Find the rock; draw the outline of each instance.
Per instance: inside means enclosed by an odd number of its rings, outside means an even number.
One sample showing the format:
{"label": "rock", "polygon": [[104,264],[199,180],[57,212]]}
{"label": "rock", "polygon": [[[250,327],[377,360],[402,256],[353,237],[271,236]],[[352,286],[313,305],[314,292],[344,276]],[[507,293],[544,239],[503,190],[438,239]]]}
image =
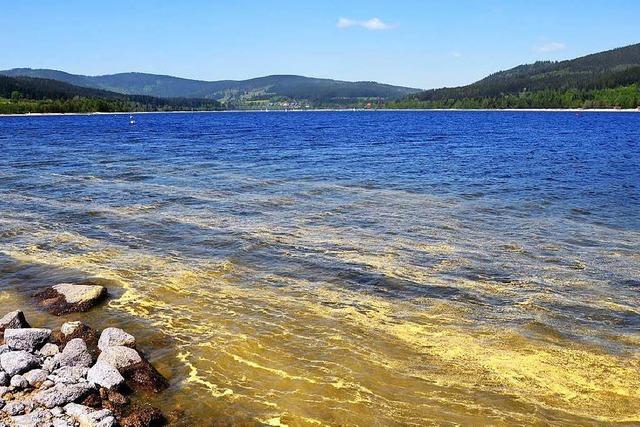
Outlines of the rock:
{"label": "rock", "polygon": [[8,375],[13,376],[34,368],[38,367],[40,361],[38,357],[32,354],[22,350],[18,351],[12,351],[6,352],[0,355],[0,365],[2,368]]}
{"label": "rock", "polygon": [[3,344],[4,345],[0,345],[0,354],[1,354],[7,351],[10,351],[10,349],[7,345]]}
{"label": "rock", "polygon": [[38,388],[43,382],[47,380],[48,372],[42,369],[35,369],[25,373],[23,376],[28,382],[31,387]]}
{"label": "rock", "polygon": [[89,393],[92,388],[88,383],[69,384],[59,383],[46,390],[42,390],[35,394],[35,401],[41,405],[49,409],[76,401]]}
{"label": "rock", "polygon": [[46,357],[51,357],[59,353],[59,348],[56,344],[50,343],[46,343],[38,352],[41,356]]}
{"label": "rock", "polygon": [[17,310],[7,314],[0,319],[0,336],[1,338],[5,329],[29,328],[30,326],[25,317],[22,311]]}
{"label": "rock", "polygon": [[127,417],[125,417],[120,420],[120,425],[123,427],[148,427],[165,426],[166,421],[162,413],[158,409],[149,405],[135,406]]}
{"label": "rock", "polygon": [[55,315],[60,315],[75,312],[83,312],[87,311],[107,297],[107,289],[100,285],[88,282],[76,284],[66,283],[62,283],[46,289],[34,295],[44,309]]}
{"label": "rock", "polygon": [[90,367],[92,364],[92,358],[88,350],[85,342],[80,338],[75,338],[68,342],[61,353],[55,356],[58,360],[60,366],[75,366]]}
{"label": "rock", "polygon": [[66,336],[73,334],[76,331],[83,326],[83,323],[79,321],[72,321],[68,322],[65,322],[61,327],[61,332]]}
{"label": "rock", "polygon": [[98,347],[102,352],[108,347],[116,346],[135,347],[135,338],[131,335],[121,329],[117,328],[110,327],[103,330],[100,336],[98,343]]}
{"label": "rock", "polygon": [[40,384],[39,388],[42,390],[45,390],[52,387],[55,383],[51,380],[48,379],[46,380]]}
{"label": "rock", "polygon": [[21,375],[16,375],[12,377],[10,382],[10,386],[15,388],[16,389],[23,389],[28,387],[29,383],[25,377]]}
{"label": "rock", "polygon": [[142,362],[143,360],[136,350],[128,347],[120,346],[114,346],[110,347],[106,347],[98,357],[98,362],[103,362],[111,365],[120,371],[122,369],[138,363]]}
{"label": "rock", "polygon": [[4,371],[0,371],[0,386],[5,386],[9,384],[10,380],[10,376],[5,372]]}
{"label": "rock", "polygon": [[26,408],[24,403],[20,401],[13,401],[6,403],[6,404],[3,409],[4,412],[11,416],[19,415],[24,414]]}
{"label": "rock", "polygon": [[5,343],[10,349],[17,350],[23,350],[31,352],[41,347],[49,338],[52,330],[40,328],[29,328],[11,329],[7,328],[4,332]]}
{"label": "rock", "polygon": [[37,408],[29,413],[25,415],[17,416],[12,417],[11,421],[12,421],[14,425],[24,427],[39,427],[48,426],[52,425],[52,420],[53,416],[50,411],[41,408]]}
{"label": "rock", "polygon": [[9,391],[9,388],[5,386],[0,386],[0,398],[5,396]]}
{"label": "rock", "polygon": [[87,373],[87,380],[104,388],[109,389],[113,389],[117,388],[124,383],[124,378],[115,367],[107,363],[98,361]]}
{"label": "rock", "polygon": [[66,413],[76,420],[80,425],[80,427],[110,427],[116,424],[115,418],[111,412],[111,411],[105,409],[101,410],[97,410],[86,406],[74,403],[69,403],[64,408]]}
{"label": "rock", "polygon": [[143,359],[141,362],[122,368],[120,371],[125,379],[128,386],[134,389],[139,390],[150,391],[154,393],[158,393],[164,390],[169,386],[168,382],[148,361]]}
{"label": "rock", "polygon": [[49,377],[52,380],[56,383],[60,383],[73,384],[85,381],[86,375],[87,377],[88,368],[80,366],[63,366],[52,373]]}
{"label": "rock", "polygon": [[46,358],[42,364],[42,368],[47,371],[52,372],[58,368],[59,366],[59,355],[54,355],[56,356]]}
{"label": "rock", "polygon": [[86,344],[90,354],[95,358],[97,358],[98,352],[97,346],[99,335],[94,329],[80,322],[67,322],[62,328],[66,334],[61,331],[57,331],[53,332],[50,341],[58,344],[61,350],[65,347],[68,342],[76,338],[81,338]]}

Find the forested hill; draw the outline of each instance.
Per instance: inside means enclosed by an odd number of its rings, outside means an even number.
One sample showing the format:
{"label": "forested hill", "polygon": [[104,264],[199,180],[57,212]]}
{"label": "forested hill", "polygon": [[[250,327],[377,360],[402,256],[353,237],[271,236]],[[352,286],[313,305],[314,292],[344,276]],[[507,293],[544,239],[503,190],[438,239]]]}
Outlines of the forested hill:
{"label": "forested hill", "polygon": [[221,109],[221,105],[214,100],[177,98],[163,98],[135,95],[126,95],[108,91],[77,86],[56,80],[26,77],[9,77],[0,75],[0,113],[53,112],[59,113],[82,112],[150,111],[155,111],[204,109],[209,110]]}
{"label": "forested hill", "polygon": [[640,43],[629,46],[589,55],[575,59],[556,62],[546,61],[523,65],[504,71],[498,72],[467,86],[429,90],[407,97],[404,103],[435,108],[552,108],[575,107],[613,107],[634,108],[640,105]]}
{"label": "forested hill", "polygon": [[135,94],[159,97],[184,97],[212,99],[234,105],[297,100],[310,103],[316,106],[327,104],[348,104],[359,101],[370,100],[388,100],[397,99],[421,90],[372,82],[350,82],[291,75],[275,75],[245,80],[204,81],[179,78],[170,76],[140,73],[126,73],[98,76],[88,76],[71,74],[55,70],[20,68],[10,70],[0,71],[2,75],[47,78],[66,82],[74,85],[102,89],[127,94]]}

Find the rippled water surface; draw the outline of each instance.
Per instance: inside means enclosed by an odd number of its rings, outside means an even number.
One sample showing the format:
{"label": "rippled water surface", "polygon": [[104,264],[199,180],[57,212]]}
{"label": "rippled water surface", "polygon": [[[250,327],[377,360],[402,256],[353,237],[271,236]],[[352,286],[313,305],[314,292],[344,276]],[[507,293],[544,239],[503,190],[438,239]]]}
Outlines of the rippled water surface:
{"label": "rippled water surface", "polygon": [[125,115],[0,118],[0,304],[3,312],[25,306],[32,323],[58,325],[63,321],[29,308],[31,294],[41,286],[88,277],[103,277],[113,296],[108,304],[78,317],[97,328],[118,324],[139,337],[140,346],[173,384],[167,393],[152,399],[166,411],[183,409],[182,425],[425,425],[434,424],[553,425],[640,424],[640,114],[499,112],[318,112],[308,113],[139,114],[133,126]]}

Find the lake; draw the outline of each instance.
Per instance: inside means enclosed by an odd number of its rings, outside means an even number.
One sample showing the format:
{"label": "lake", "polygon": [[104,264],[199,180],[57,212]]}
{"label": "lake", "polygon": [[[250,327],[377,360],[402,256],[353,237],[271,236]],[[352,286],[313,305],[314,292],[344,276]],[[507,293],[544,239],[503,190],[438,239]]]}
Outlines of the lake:
{"label": "lake", "polygon": [[60,327],[62,320],[32,309],[31,295],[42,286],[91,277],[103,278],[113,296],[107,304],[76,317],[97,328],[120,326],[138,338],[139,346],[172,384],[166,393],[147,399],[167,410],[184,410],[183,425],[306,425],[419,426],[431,424],[640,424],[640,113],[514,112],[313,112],[138,114],[131,125],[127,115],[0,117],[0,315],[20,307],[34,323]]}

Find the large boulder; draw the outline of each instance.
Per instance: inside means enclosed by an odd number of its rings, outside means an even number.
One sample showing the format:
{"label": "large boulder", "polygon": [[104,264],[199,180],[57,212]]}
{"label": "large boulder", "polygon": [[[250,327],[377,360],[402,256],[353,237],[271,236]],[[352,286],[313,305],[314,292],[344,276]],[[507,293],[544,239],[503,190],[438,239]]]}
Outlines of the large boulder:
{"label": "large boulder", "polygon": [[5,329],[29,328],[30,326],[25,317],[22,311],[17,310],[12,312],[8,313],[0,319],[0,342],[1,342]]}
{"label": "large boulder", "polygon": [[73,366],[90,367],[92,364],[92,357],[88,350],[86,343],[80,338],[75,338],[68,342],[61,353],[55,356],[60,366]]}
{"label": "large boulder", "polygon": [[122,346],[105,347],[107,348],[98,356],[98,362],[105,363],[111,365],[117,369],[125,379],[128,386],[134,389],[149,391],[156,393],[160,392],[168,387],[168,382],[152,365],[135,350],[131,348]]}
{"label": "large boulder", "polygon": [[124,378],[114,366],[104,362],[98,362],[87,372],[87,380],[104,388],[109,389],[115,389],[124,383]]}
{"label": "large boulder", "polygon": [[0,365],[5,372],[10,376],[20,374],[34,368],[38,367],[40,363],[40,359],[36,356],[23,350],[11,351],[0,354]]}
{"label": "large boulder", "polygon": [[104,286],[90,282],[80,283],[81,284],[62,283],[46,289],[36,294],[36,298],[44,309],[55,315],[60,315],[75,312],[83,312],[87,311],[107,297],[107,291]]}
{"label": "large boulder", "polygon": [[37,403],[49,409],[69,403],[73,402],[81,398],[90,392],[93,388],[87,383],[81,383],[73,384],[59,383],[48,389],[39,391],[34,398]]}
{"label": "large boulder", "polygon": [[112,347],[107,347],[102,351],[98,357],[98,362],[106,363],[114,367],[119,370],[123,369],[143,361],[143,359],[135,349],[123,346],[110,346]]}
{"label": "large boulder", "polygon": [[134,336],[118,328],[110,327],[105,329],[104,329],[100,336],[98,343],[98,348],[103,352],[107,347],[118,346],[122,346],[134,348],[136,343]]}
{"label": "large boulder", "polygon": [[11,350],[23,350],[31,352],[41,347],[49,338],[52,330],[40,328],[31,328],[11,329],[7,328],[4,332],[5,343]]}
{"label": "large boulder", "polygon": [[108,409],[97,410],[90,407],[74,403],[68,403],[64,408],[66,413],[73,418],[83,427],[111,427],[116,425],[116,421],[111,411],[107,410]]}

